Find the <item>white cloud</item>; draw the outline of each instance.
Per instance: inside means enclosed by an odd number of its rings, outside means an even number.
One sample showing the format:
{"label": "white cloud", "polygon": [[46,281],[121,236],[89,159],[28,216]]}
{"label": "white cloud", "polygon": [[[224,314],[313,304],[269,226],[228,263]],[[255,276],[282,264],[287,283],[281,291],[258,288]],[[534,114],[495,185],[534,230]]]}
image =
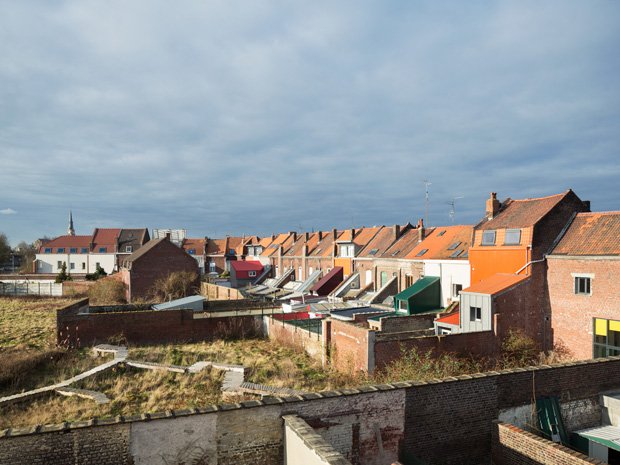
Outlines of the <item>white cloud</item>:
{"label": "white cloud", "polygon": [[17,214],[17,211],[10,208],[8,208],[0,210],[0,214],[6,215],[10,215]]}

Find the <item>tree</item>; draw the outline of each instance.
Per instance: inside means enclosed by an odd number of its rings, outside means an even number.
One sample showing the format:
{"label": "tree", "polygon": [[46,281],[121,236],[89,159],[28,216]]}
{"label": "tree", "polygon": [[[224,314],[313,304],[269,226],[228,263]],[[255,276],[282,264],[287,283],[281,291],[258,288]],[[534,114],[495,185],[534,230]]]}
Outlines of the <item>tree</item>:
{"label": "tree", "polygon": [[67,273],[66,268],[66,264],[67,263],[63,262],[60,272],[57,275],[55,281],[57,283],[61,283],[65,281],[73,279]]}
{"label": "tree", "polygon": [[32,244],[28,244],[24,241],[22,241],[17,245],[16,251],[20,254],[21,258],[21,265],[19,271],[23,273],[28,273],[33,271],[33,263],[35,259],[36,255],[36,247]]}
{"label": "tree", "polygon": [[11,254],[11,248],[7,237],[4,233],[0,233],[0,263],[4,263],[8,261],[9,261]]}

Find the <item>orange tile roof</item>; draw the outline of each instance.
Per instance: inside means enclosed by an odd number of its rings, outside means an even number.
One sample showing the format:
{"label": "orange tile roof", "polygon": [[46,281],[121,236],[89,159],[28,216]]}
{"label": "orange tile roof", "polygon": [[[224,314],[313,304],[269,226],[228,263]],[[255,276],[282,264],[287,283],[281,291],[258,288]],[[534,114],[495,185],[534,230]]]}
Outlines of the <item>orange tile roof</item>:
{"label": "orange tile roof", "polygon": [[498,273],[491,276],[470,286],[469,288],[462,290],[462,292],[469,293],[475,293],[491,295],[497,294],[504,290],[521,283],[531,277],[527,275],[522,275]]}
{"label": "orange tile roof", "polygon": [[460,322],[460,311],[458,310],[456,311],[441,317],[435,320],[437,322],[459,326]]}
{"label": "orange tile roof", "polygon": [[200,238],[186,238],[183,242],[183,248],[187,253],[191,249],[195,249],[195,255],[203,255],[205,250],[205,240]]}
{"label": "orange tile roof", "polygon": [[209,255],[221,255],[225,254],[226,239],[213,239],[209,238],[207,243],[207,247],[206,254]]}
{"label": "orange tile roof", "polygon": [[569,190],[559,194],[538,198],[532,198],[517,200],[508,199],[502,203],[500,211],[491,221],[484,220],[475,228],[480,230],[515,228],[522,228],[535,225],[565,197],[573,191]]}
{"label": "orange tile roof", "polygon": [[271,242],[269,246],[264,248],[261,254],[261,256],[269,257],[276,254],[279,247],[277,246],[282,245],[286,250],[285,244],[287,240],[291,237],[291,233],[281,233]]}
{"label": "orange tile roof", "polygon": [[[437,227],[427,234],[423,241],[419,243],[406,255],[406,259],[420,260],[437,259],[465,259],[464,255],[468,252],[473,230],[473,225],[457,225],[455,226],[447,226]],[[453,254],[458,251],[462,251],[458,256],[452,257]],[[418,256],[424,249],[428,250],[422,255]],[[458,244],[456,248],[450,249],[454,244]]]}
{"label": "orange tile roof", "polygon": [[[318,242],[317,246],[309,253],[309,256],[316,257],[326,257],[331,256],[333,252],[334,236],[332,232],[322,232],[322,240]],[[336,232],[336,236],[338,236],[338,232]]]}
{"label": "orange tile roof", "polygon": [[620,211],[612,212],[584,213],[577,214],[567,231],[553,251],[551,255],[620,255]]}
{"label": "orange tile roof", "polygon": [[298,235],[297,241],[286,251],[285,256],[302,256],[304,244],[308,246],[308,254],[310,254],[312,250],[314,250],[319,242],[318,238],[319,234],[318,232],[309,233],[308,241],[306,242],[304,234]]}
{"label": "orange tile roof", "polygon": [[[405,231],[397,241],[388,248],[381,256],[381,258],[386,258],[401,259],[406,257],[412,249],[418,245],[418,237],[419,233],[417,228],[412,228]],[[426,230],[428,234],[434,230],[430,228]]]}
{"label": "orange tile roof", "polygon": [[[395,226],[383,226],[379,231],[367,244],[362,251],[358,254],[358,258],[371,258],[380,257],[397,239],[395,233]],[[412,226],[408,224],[400,227],[401,231],[399,238]]]}

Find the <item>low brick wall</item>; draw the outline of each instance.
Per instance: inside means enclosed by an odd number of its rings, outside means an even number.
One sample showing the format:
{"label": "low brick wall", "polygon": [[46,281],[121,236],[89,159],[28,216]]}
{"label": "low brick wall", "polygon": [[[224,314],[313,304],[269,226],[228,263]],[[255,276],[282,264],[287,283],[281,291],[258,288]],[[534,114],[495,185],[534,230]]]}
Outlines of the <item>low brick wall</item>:
{"label": "low brick wall", "polygon": [[493,465],[536,465],[540,464],[553,465],[578,465],[601,464],[599,460],[592,459],[578,452],[523,430],[515,426],[496,421],[493,425],[491,451]]}
{"label": "low brick wall", "polygon": [[273,340],[285,345],[289,345],[301,348],[309,355],[317,360],[321,361],[323,357],[323,346],[321,334],[287,323],[285,319],[280,319],[276,317],[266,316],[265,318],[269,340]]}
{"label": "low brick wall", "polygon": [[201,285],[201,295],[205,297],[209,300],[233,300],[244,299],[244,297],[239,290],[232,288],[224,286],[220,286],[212,283],[202,282]]}
{"label": "low brick wall", "polygon": [[422,332],[385,333],[377,332],[374,344],[374,354],[375,368],[380,369],[399,358],[402,352],[415,348],[420,353],[431,352],[435,354],[454,353],[468,356],[472,355],[488,357],[497,356],[497,339],[492,331],[470,333],[462,333],[450,335],[434,336],[426,335]]}
{"label": "low brick wall", "polygon": [[424,315],[394,316],[380,318],[381,325],[380,330],[384,333],[402,332],[432,329],[434,320],[436,315],[434,314],[424,314]]}
{"label": "low brick wall", "polygon": [[331,366],[338,370],[346,372],[359,371],[359,370],[367,372],[372,371],[374,367],[374,352],[371,347],[374,347],[374,338],[375,332],[370,330],[361,324],[355,324],[334,319],[329,319],[324,321],[323,332],[324,343],[329,353],[329,358]]}
{"label": "low brick wall", "polygon": [[122,342],[139,345],[146,344],[174,343],[208,341],[223,338],[242,338],[262,335],[262,317],[253,315],[230,317],[194,318],[194,312],[190,310],[174,310],[158,311],[148,310],[95,313],[88,314],[79,312],[79,309],[85,310],[88,300],[84,300],[81,307],[77,304],[57,311],[57,343],[69,347],[85,347],[110,341]]}

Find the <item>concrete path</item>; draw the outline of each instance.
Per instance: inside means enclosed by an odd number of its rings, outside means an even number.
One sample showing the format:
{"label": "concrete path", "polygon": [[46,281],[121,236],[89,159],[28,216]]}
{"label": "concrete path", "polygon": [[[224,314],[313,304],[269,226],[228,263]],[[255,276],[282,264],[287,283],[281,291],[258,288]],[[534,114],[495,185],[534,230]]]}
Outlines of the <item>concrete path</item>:
{"label": "concrete path", "polygon": [[94,400],[98,404],[105,404],[110,402],[110,399],[104,394],[100,392],[96,391],[81,389],[79,389],[68,387],[54,389],[56,393],[66,396],[76,396],[87,399]]}
{"label": "concrete path", "polygon": [[115,358],[111,361],[102,364],[68,379],[49,386],[43,387],[17,394],[0,398],[0,404],[18,401],[31,396],[48,392],[65,387],[106,370],[124,361],[127,355],[127,348],[119,346],[100,345],[102,346],[95,346],[93,350],[97,353],[113,353]]}

